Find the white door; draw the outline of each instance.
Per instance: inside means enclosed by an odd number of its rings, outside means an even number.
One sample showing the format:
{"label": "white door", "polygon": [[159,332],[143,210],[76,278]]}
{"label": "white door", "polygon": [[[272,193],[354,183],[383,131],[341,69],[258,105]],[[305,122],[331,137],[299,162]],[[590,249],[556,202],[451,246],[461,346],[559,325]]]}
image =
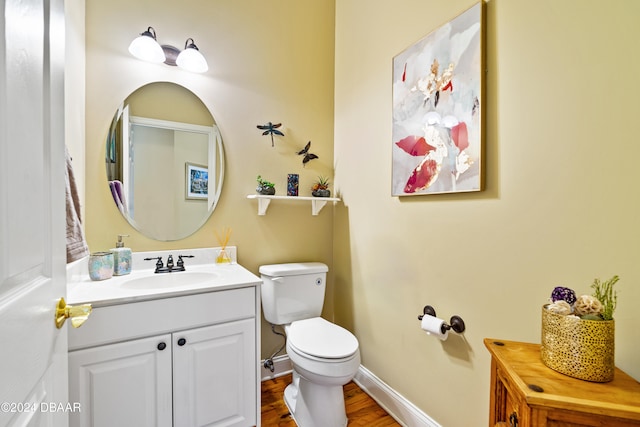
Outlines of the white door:
{"label": "white door", "polygon": [[66,327],[59,330],[54,326],[54,315],[57,299],[66,295],[65,273],[66,257],[65,245],[64,144],[64,12],[62,0],[0,0],[0,143],[0,338],[0,426],[63,426],[67,424],[69,407],[67,392],[67,342]]}

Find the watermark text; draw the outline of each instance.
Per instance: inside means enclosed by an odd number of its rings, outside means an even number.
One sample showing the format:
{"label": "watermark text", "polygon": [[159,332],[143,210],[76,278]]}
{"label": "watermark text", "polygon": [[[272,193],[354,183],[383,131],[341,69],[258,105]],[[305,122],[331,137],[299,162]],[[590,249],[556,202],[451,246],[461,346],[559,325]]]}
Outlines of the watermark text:
{"label": "watermark text", "polygon": [[37,403],[31,402],[2,402],[0,405],[0,412],[7,413],[17,413],[32,412],[55,413],[59,412],[76,413],[81,412],[81,404],[78,402],[41,402]]}

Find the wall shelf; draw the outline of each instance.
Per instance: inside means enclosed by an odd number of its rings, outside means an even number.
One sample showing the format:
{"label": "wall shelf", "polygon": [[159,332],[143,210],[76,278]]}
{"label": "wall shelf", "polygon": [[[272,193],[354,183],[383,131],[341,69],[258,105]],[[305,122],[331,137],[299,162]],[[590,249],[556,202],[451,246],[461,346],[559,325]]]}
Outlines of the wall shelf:
{"label": "wall shelf", "polygon": [[320,212],[327,202],[337,202],[341,200],[339,198],[323,197],[292,196],[262,195],[255,194],[246,196],[249,199],[258,199],[258,215],[264,216],[265,215],[269,205],[272,200],[279,200],[299,202],[298,201],[306,202],[310,201],[312,208],[312,215],[316,216]]}

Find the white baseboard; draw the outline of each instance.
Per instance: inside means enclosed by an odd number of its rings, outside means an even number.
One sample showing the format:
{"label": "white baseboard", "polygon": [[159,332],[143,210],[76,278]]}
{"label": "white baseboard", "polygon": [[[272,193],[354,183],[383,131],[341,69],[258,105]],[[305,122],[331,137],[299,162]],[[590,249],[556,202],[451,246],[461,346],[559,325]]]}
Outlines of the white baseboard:
{"label": "white baseboard", "polygon": [[442,427],[412,403],[382,381],[366,368],[361,365],[354,379],[355,383],[370,396],[388,413],[397,421],[405,427]]}
{"label": "white baseboard", "polygon": [[[360,365],[359,369],[355,376],[354,381],[360,388],[370,396],[391,416],[404,427],[441,427],[441,426],[404,397],[399,394],[362,365]],[[292,370],[290,359],[287,355],[278,356],[273,359],[274,373],[269,369],[264,367],[264,361],[261,362],[262,381],[275,378],[290,373]]]}

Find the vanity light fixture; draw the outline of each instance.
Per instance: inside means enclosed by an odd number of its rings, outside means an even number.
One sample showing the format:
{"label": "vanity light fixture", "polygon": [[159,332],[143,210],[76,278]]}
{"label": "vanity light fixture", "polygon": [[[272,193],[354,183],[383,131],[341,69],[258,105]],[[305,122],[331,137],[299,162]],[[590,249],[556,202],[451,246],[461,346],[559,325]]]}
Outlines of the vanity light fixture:
{"label": "vanity light fixture", "polygon": [[185,49],[177,56],[176,62],[177,66],[189,71],[200,73],[206,72],[208,69],[208,63],[195,44],[193,38],[188,38],[185,43]]}
{"label": "vanity light fixture", "polygon": [[161,46],[157,41],[155,31],[152,27],[148,27],[148,29],[140,34],[137,38],[133,40],[129,46],[129,52],[138,59],[151,62],[160,63],[165,61],[165,55]]}
{"label": "vanity light fixture", "polygon": [[176,47],[169,45],[161,45],[157,42],[155,30],[151,26],[139,36],[133,40],[129,47],[129,52],[137,58],[146,61],[159,63],[163,62],[168,65],[173,66],[177,66],[185,70],[197,73],[205,73],[208,69],[208,65],[206,60],[195,44],[193,38],[188,38],[185,43],[185,48],[181,51]]}

